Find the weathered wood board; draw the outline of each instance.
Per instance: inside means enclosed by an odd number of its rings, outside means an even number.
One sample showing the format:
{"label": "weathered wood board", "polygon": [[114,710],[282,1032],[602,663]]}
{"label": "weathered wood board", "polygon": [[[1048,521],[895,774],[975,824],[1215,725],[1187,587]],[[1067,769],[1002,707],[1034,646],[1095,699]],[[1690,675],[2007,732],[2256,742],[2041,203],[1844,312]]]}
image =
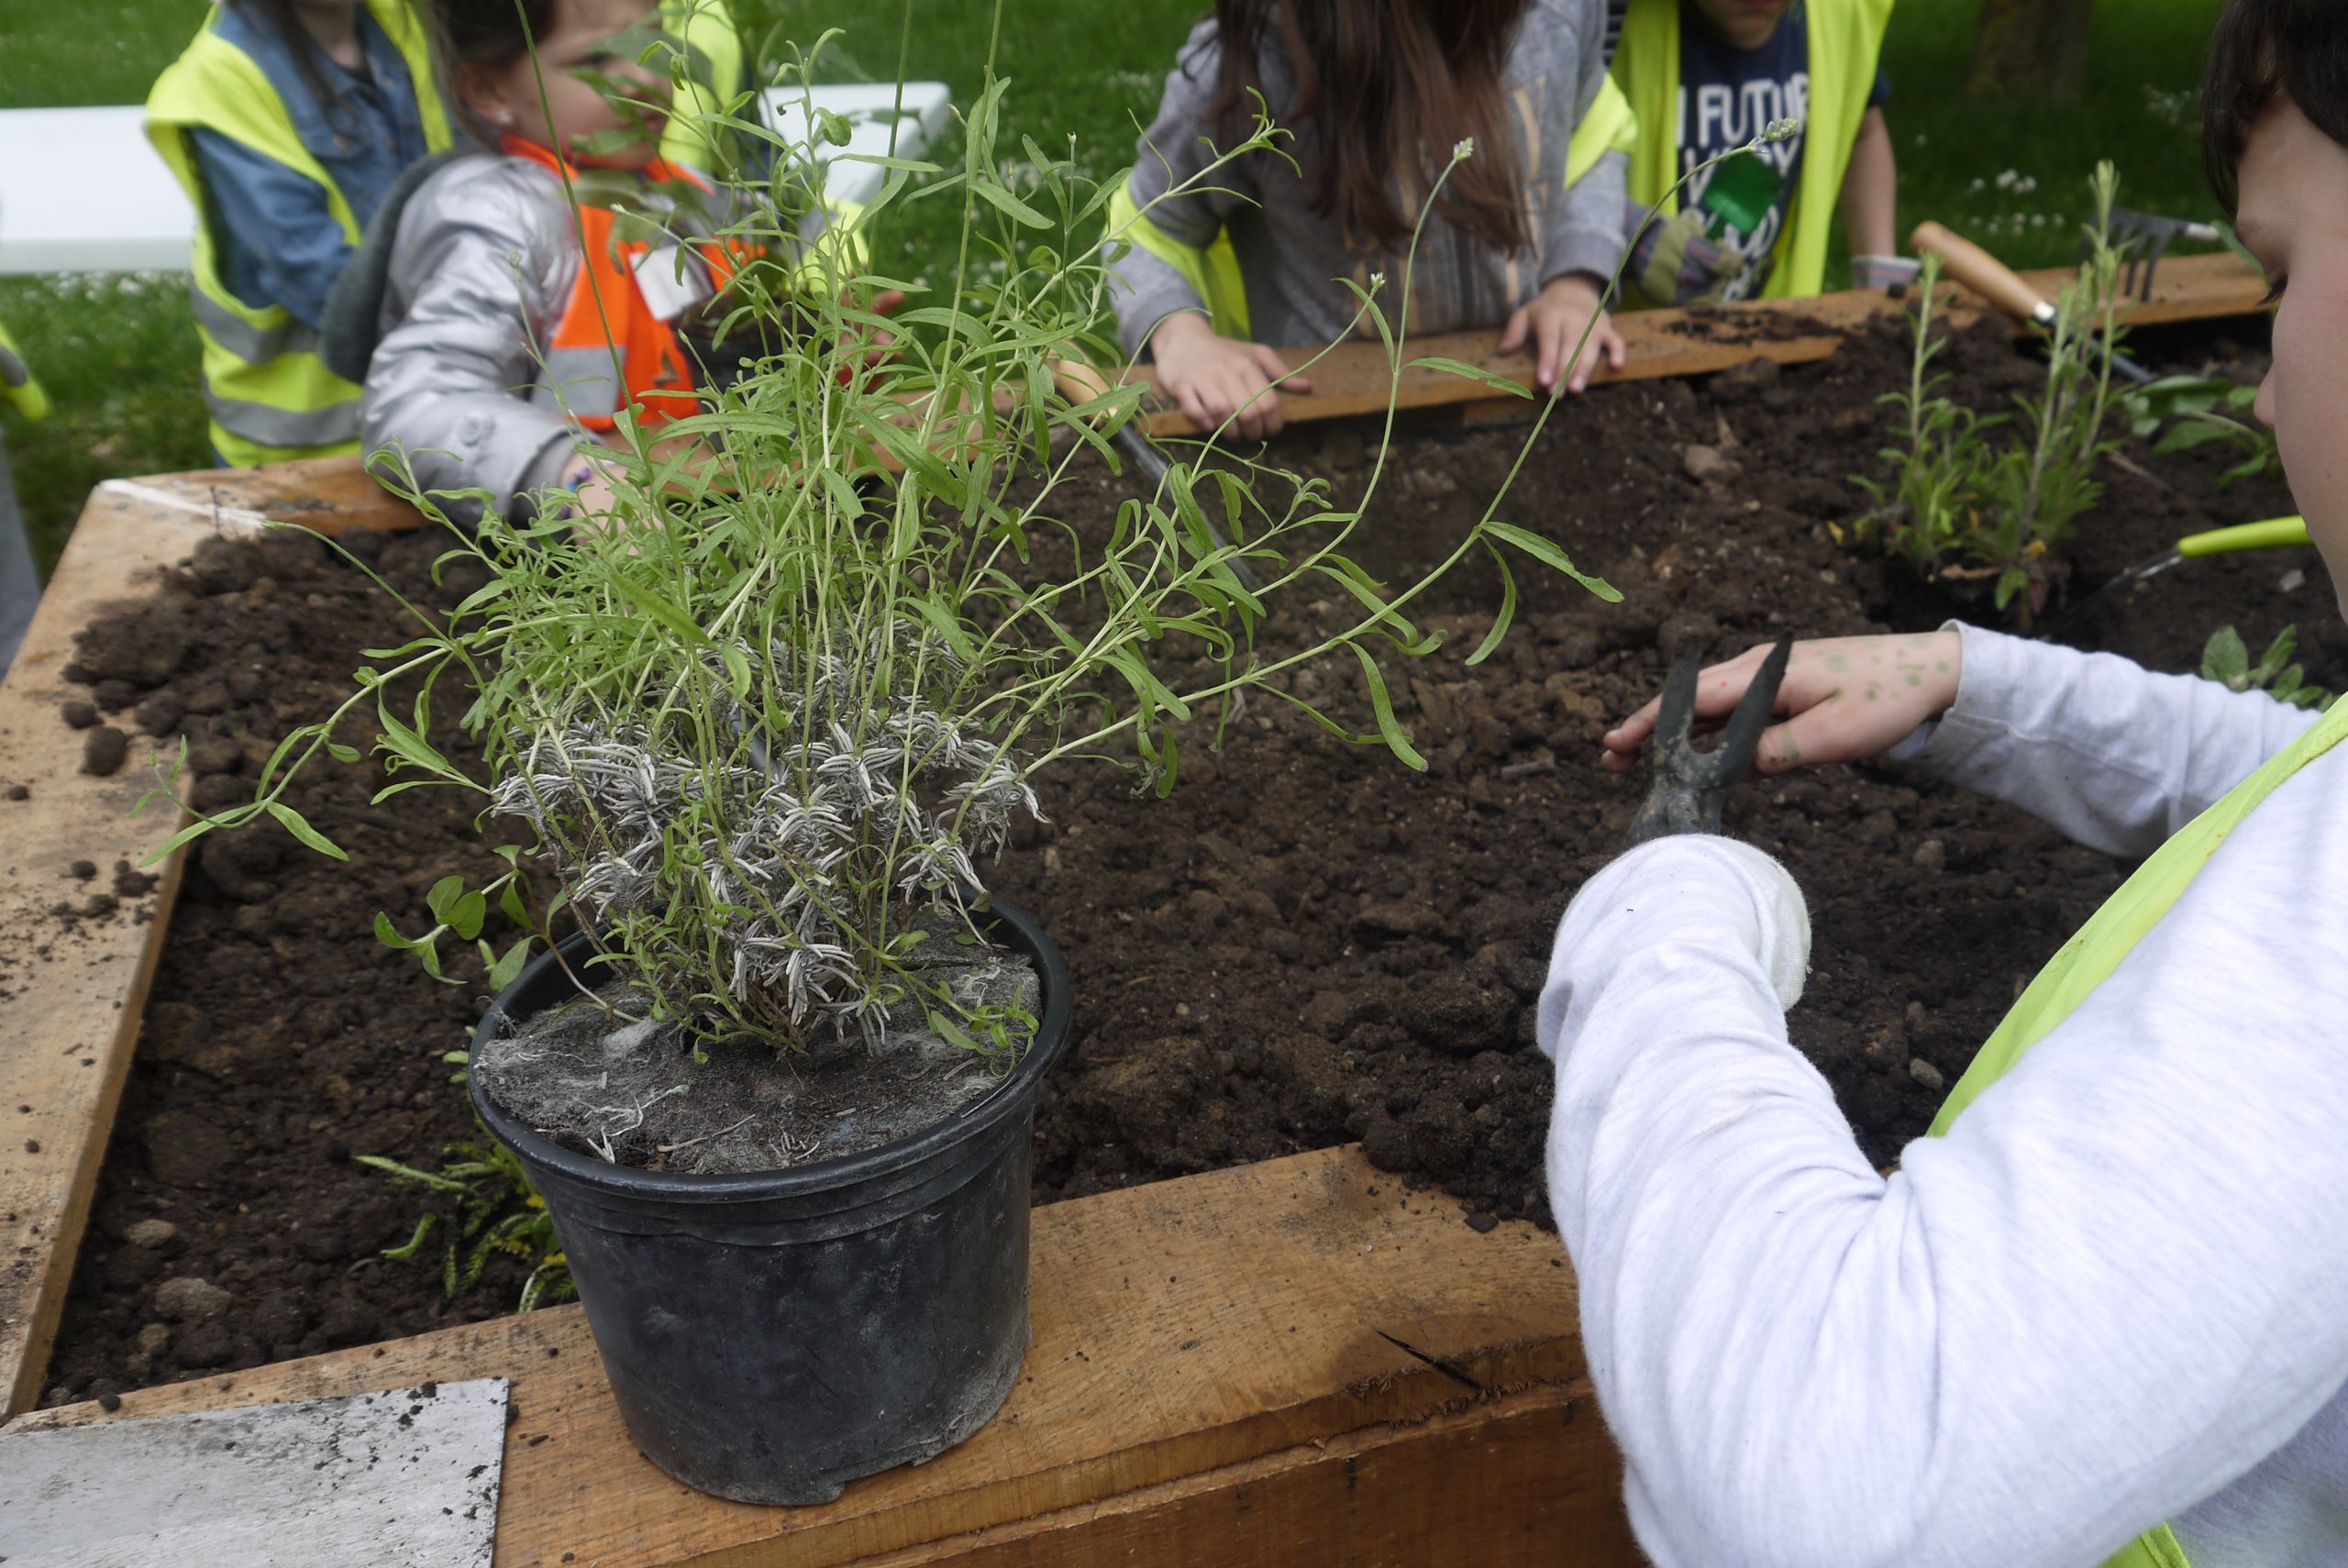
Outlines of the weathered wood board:
{"label": "weathered wood board", "polygon": [[[1833,353],[1845,336],[1905,307],[1880,292],[1844,292],[1791,302],[1749,302],[1698,311],[1661,310],[1619,314],[1614,319],[1627,344],[1627,363],[1620,372],[1601,366],[1595,383],[1711,373],[1761,358],[1787,364],[1819,360]],[[1396,383],[1381,344],[1356,341],[1335,346],[1282,350],[1292,367],[1310,361],[1313,393],[1282,398],[1283,415],[1292,423],[1382,411],[1391,390],[1398,406],[1414,409],[1491,402],[1490,387],[1456,374],[1430,370],[1406,370]],[[2150,300],[2132,301],[2127,320],[2143,326],[2248,314],[2258,309],[2265,292],[2265,282],[2231,254],[2222,253],[2165,259],[2156,272]],[[1404,360],[1443,356],[1529,385],[1534,364],[1529,352],[1498,353],[1496,330],[1435,335],[1405,342]],[[1149,435],[1176,436],[1198,434],[1196,426],[1178,411],[1162,410],[1144,417]],[[2040,294],[2052,299],[2074,274],[2056,269],[2021,274]],[[1956,320],[1981,314],[1981,302],[1956,291]],[[1510,398],[1493,406],[1523,408],[1523,401]],[[1154,373],[1144,367],[1135,374],[1155,385]]]}
{"label": "weathered wood board", "polygon": [[[117,773],[101,779],[82,773],[85,735],[61,722],[59,703],[86,691],[61,679],[74,632],[111,603],[138,596],[161,569],[182,558],[215,526],[210,521],[99,491],[83,517],[0,692],[0,830],[10,847],[0,885],[0,928],[7,931],[5,1027],[0,1029],[0,1392],[10,1413],[34,1402],[158,953],[155,938],[177,889],[178,864],[165,865],[154,892],[111,917],[63,922],[52,911],[61,902],[82,908],[106,890],[116,861],[137,866],[179,826],[179,812],[161,803],[134,817],[132,806],[154,783],[150,745],[138,737]],[[79,860],[93,863],[101,879],[83,883],[69,870]]]}
{"label": "weathered wood board", "polygon": [[295,523],[330,536],[352,526],[391,531],[421,526],[426,522],[419,512],[386,493],[353,457],[303,459],[258,469],[221,469],[108,481],[94,494],[91,508],[138,502],[165,512],[178,512],[227,528],[260,526],[265,520]]}
{"label": "weathered wood board", "polygon": [[[579,1309],[570,1307],[123,1397],[120,1418],[462,1377],[510,1376],[516,1418],[506,1442],[497,1562],[504,1568],[673,1564],[1091,1563],[1534,1562],[1599,1565],[1637,1563],[1619,1500],[1619,1463],[1597,1417],[1578,1346],[1577,1297],[1556,1239],[1518,1222],[1479,1235],[1442,1194],[1407,1193],[1350,1149],[1321,1152],[1047,1207],[1035,1214],[1032,1350],[1003,1414],[969,1441],[927,1464],[857,1482],[834,1504],[795,1510],[726,1504],[691,1492],[641,1459],[625,1435]],[[105,1419],[94,1404],[22,1417],[11,1431]]]}

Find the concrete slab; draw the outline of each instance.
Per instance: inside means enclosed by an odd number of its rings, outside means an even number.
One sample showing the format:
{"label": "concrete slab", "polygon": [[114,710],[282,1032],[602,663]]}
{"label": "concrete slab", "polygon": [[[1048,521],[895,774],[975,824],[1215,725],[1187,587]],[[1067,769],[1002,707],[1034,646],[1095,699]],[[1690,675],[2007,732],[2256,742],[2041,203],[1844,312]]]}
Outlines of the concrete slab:
{"label": "concrete slab", "polygon": [[415,1568],[490,1568],[506,1423],[508,1380],[482,1378],[330,1398],[28,1432],[0,1431],[0,1559],[14,1568],[312,1568],[322,1563],[412,1564]]}

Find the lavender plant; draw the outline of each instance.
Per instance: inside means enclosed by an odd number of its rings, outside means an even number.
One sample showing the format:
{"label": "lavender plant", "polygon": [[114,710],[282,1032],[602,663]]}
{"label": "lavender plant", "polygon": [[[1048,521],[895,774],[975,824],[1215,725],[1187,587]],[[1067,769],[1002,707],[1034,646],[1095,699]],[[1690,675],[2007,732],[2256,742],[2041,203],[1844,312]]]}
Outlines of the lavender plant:
{"label": "lavender plant", "polygon": [[[627,426],[608,467],[615,505],[581,525],[559,507],[449,530],[451,554],[479,560],[489,580],[444,622],[418,609],[418,636],[362,671],[342,711],[287,738],[249,805],[191,825],[185,836],[269,814],[322,852],[341,853],[283,802],[286,778],[325,748],[344,712],[371,709],[393,794],[425,785],[479,792],[486,823],[526,825],[494,881],[435,889],[432,928],[411,937],[379,917],[379,934],[434,964],[444,939],[478,940],[493,900],[534,934],[486,959],[499,982],[565,917],[591,931],[653,1021],[681,1021],[693,1038],[803,1045],[844,1036],[880,1045],[904,1009],[954,1042],[1008,1063],[1024,1043],[1021,1019],[975,1007],[925,974],[925,945],[971,938],[988,862],[1017,822],[1038,814],[1037,776],[1073,757],[1110,759],[1161,794],[1178,779],[1180,750],[1248,694],[1290,702],[1333,731],[1424,767],[1389,701],[1387,668],[1440,646],[1412,615],[1435,583],[1474,555],[1498,567],[1502,602],[1469,663],[1489,657],[1509,630],[1523,561],[1617,600],[1549,537],[1499,515],[1517,469],[1433,569],[1399,588],[1379,583],[1347,552],[1386,472],[1383,438],[1357,503],[1208,434],[1098,532],[1062,520],[1080,464],[1120,461],[1108,436],[1138,414],[1142,386],[1086,378],[1085,365],[1111,363],[1102,230],[1113,190],[1029,138],[1005,161],[991,46],[989,83],[969,112],[959,169],[882,157],[887,180],[854,226],[814,223],[815,146],[791,147],[729,104],[726,130],[776,147],[773,171],[725,235],[769,263],[748,269],[719,326],[759,346],[748,370],[659,436]],[[867,271],[860,237],[894,204],[947,200],[961,206],[958,265],[936,289]],[[1383,344],[1392,381],[1415,364],[1468,375],[1529,399],[1525,387],[1449,360],[1407,360],[1393,320],[1407,319],[1416,235],[1396,278],[1355,287],[1357,329]],[[471,778],[429,741],[432,705],[452,682],[486,751],[487,778]],[[1303,646],[1267,645],[1268,623],[1298,593],[1351,606],[1345,624]],[[1359,672],[1361,725],[1305,700],[1294,677],[1333,655]],[[1201,178],[1245,156],[1278,156],[1283,134],[1263,121]],[[393,463],[411,500],[446,524],[446,512]],[[911,304],[886,320],[868,302],[895,287]],[[530,867],[551,887],[520,896]],[[846,138],[813,115],[816,141]],[[1551,414],[1542,399],[1526,451]]]}
{"label": "lavender plant", "polygon": [[2046,380],[2038,394],[2015,398],[2026,438],[2002,442],[1987,435],[2010,416],[1977,414],[1944,396],[1928,368],[1944,346],[1932,338],[1937,259],[1928,259],[1915,326],[1916,348],[1910,389],[1884,399],[1901,409],[1904,444],[1880,454],[1895,469],[1888,482],[1855,478],[1877,503],[1854,525],[1857,542],[1875,545],[1933,578],[1992,581],[1996,605],[2026,622],[2042,609],[2050,585],[2050,555],[2101,495],[2099,462],[2119,444],[2104,433],[2112,398],[2112,358],[2121,332],[2120,257],[2110,242],[2110,215],[2117,190],[2117,170],[2105,160],[2090,180],[2097,216],[2087,228],[2088,258],[2057,299],[2055,322],[2045,330]]}

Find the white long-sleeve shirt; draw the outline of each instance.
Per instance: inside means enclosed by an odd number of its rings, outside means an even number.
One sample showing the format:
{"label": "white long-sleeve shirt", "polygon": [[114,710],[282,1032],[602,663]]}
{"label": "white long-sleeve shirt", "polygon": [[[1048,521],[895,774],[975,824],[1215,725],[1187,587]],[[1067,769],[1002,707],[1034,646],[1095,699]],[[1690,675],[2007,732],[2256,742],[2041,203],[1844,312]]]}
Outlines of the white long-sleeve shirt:
{"label": "white long-sleeve shirt", "polygon": [[[1888,1181],[1869,1168],[1822,1077],[1789,1043],[1783,1019],[1807,961],[1808,921],[1790,878],[1760,852],[1723,838],[1673,837],[1623,856],[1587,885],[1564,918],[1539,1013],[1539,1041],[1559,1065],[1547,1162],[1553,1207],[1579,1277],[1586,1351],[1605,1414],[1627,1458],[1627,1503],[1640,1540],[1660,1567],[2091,1568],[2153,1523],[2169,1521],[2195,1568],[2348,1564],[2348,745],[2310,762],[2248,816],[2110,977],[1939,1139],[1916,1141]],[[2094,847],[2143,854],[2314,721],[2306,712],[2128,663],[1966,630],[1960,696],[1912,757],[1917,767],[2020,804]]]}

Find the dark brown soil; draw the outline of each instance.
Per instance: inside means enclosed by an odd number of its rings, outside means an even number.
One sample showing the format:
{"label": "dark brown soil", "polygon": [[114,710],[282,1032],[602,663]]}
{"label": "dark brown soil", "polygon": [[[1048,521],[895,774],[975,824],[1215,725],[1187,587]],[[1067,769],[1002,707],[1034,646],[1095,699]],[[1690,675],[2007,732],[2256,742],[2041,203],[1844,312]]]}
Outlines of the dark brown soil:
{"label": "dark brown soil", "polygon": [[[427,1201],[351,1160],[353,1153],[384,1154],[437,1170],[444,1144],[473,1135],[473,1122],[441,1054],[464,1046],[483,999],[478,963],[453,953],[454,985],[435,984],[413,957],[380,945],[371,929],[379,909],[413,934],[429,927],[423,892],[449,871],[482,872],[471,801],[447,790],[412,790],[378,808],[369,800],[384,779],[374,763],[310,768],[287,799],[352,857],[346,865],[306,851],[272,826],[207,837],[189,865],[147,1012],[48,1381],[50,1401],[371,1342],[511,1309],[520,1278],[503,1260],[454,1304],[442,1295],[437,1242],[417,1264],[385,1263],[380,1251],[408,1240]],[[383,594],[313,538],[280,534],[255,543],[207,542],[157,600],[84,631],[75,658],[98,706],[120,724],[185,738],[195,805],[216,811],[249,800],[278,736],[333,711],[367,649],[395,646],[413,633]],[[437,542],[421,535],[371,536],[358,546],[403,592],[428,601],[465,587],[430,581]],[[435,735],[461,745],[444,701]],[[358,745],[371,733],[353,721],[340,737]]]}
{"label": "dark brown soil", "polygon": [[[1995,615],[1840,547],[1828,529],[1866,504],[1846,478],[1877,471],[1888,418],[1875,399],[1906,376],[1905,336],[1884,332],[1813,368],[1754,365],[1711,380],[1625,388],[1560,414],[1501,515],[1539,525],[1626,596],[1609,606],[1565,582],[1523,579],[1525,627],[1480,671],[1438,655],[1397,700],[1432,768],[1412,776],[1380,751],[1349,747],[1285,712],[1251,712],[1221,758],[1204,758],[1167,801],[1135,801],[1116,777],[1062,778],[1049,823],[997,882],[1063,943],[1079,988],[1079,1039],[1044,1103],[1039,1190],[1061,1198],[1359,1138],[1378,1165],[1439,1183],[1469,1211],[1549,1221],[1540,1177],[1551,1071],[1530,1040],[1554,925],[1573,889],[1616,852],[1645,788],[1593,767],[1603,729],[1656,690],[1671,657],[1689,646],[1726,654],[1778,635],[1931,628],[1954,613],[1994,623]],[[2128,867],[2067,843],[2023,813],[1886,770],[1828,767],[1744,790],[1727,825],[1786,860],[1811,900],[1815,967],[1792,1034],[1830,1079],[1872,1158],[1888,1165],[1916,1133],[2030,975],[2114,888]],[[2296,620],[2316,679],[2337,687],[2348,650],[2313,551],[2227,558],[2169,573],[2046,629],[2169,669],[2193,669],[2209,633],[2231,622],[2256,645]],[[2067,554],[2082,592],[2186,533],[2292,511],[2280,485],[2213,486],[2218,465],[2132,449]],[[1498,484],[1523,433],[1499,430],[1423,443],[1405,457],[1372,554],[1390,581],[1446,550]],[[1998,326],[1983,326],[1944,360],[1967,400],[1989,408],[2037,379]],[[1490,580],[1469,574],[1443,596],[1459,647],[1475,645],[1498,598]],[[2255,376],[2261,365],[2232,343],[2144,337],[2141,348]],[[1302,461],[1339,474],[1360,468],[1357,434],[1297,436]],[[1691,444],[1727,455],[1737,470],[1706,483],[1689,478]],[[1332,668],[1316,691],[1341,695],[1355,679]]]}
{"label": "dark brown soil", "polygon": [[[1379,1165],[1442,1187],[1480,1230],[1495,1216],[1548,1220],[1539,1185],[1550,1076],[1529,1034],[1552,928],[1572,889],[1615,851],[1645,786],[1596,769],[1597,735],[1652,691],[1681,647],[1731,651],[1772,635],[1933,626],[1959,606],[1834,542],[1888,435],[1877,395],[1905,377],[1905,341],[1889,330],[1821,365],[1605,390],[1559,412],[1501,515],[1545,530],[1626,595],[1619,606],[1523,573],[1522,625],[1489,665],[1462,666],[1498,598],[1488,568],[1465,574],[1427,608],[1455,646],[1391,677],[1429,772],[1335,741],[1284,704],[1249,704],[1220,755],[1186,745],[1179,789],[1157,801],[1109,769],[1063,772],[995,881],[1062,943],[1077,987],[1076,1036],[1042,1106],[1037,1195],[1044,1201],[1360,1138]],[[429,1268],[380,1262],[378,1250],[406,1240],[421,1202],[347,1158],[369,1151],[426,1165],[471,1125],[439,1054],[460,1044],[482,1000],[476,986],[437,987],[368,933],[377,909],[418,930],[430,881],[480,862],[467,801],[421,791],[371,808],[369,768],[321,769],[301,808],[354,854],[344,867],[261,834],[212,841],[190,871],[50,1375],[51,1401],[361,1342],[505,1309],[515,1282],[497,1275],[451,1305]],[[1879,1162],[1894,1160],[2029,975],[2120,880],[2124,866],[2064,843],[2021,813],[1885,771],[1833,767],[1745,790],[1728,825],[1786,859],[1811,898],[1816,972],[1791,1024]],[[194,741],[205,802],[244,798],[271,736],[325,711],[361,649],[395,637],[396,621],[313,544],[210,548],[145,616],[98,631],[82,657],[97,708]],[[2340,685],[2348,648],[2311,550],[2185,567],[2051,629],[2166,668],[2192,668],[2209,632],[2231,621],[2254,646],[2296,620],[2317,681]],[[2156,458],[2134,444],[2066,558],[2089,587],[2185,533],[2292,510],[2279,486],[2214,487],[2215,454]],[[1449,548],[1507,468],[1522,429],[1415,436],[1391,466],[1368,562],[1391,580]],[[1987,408],[2034,379],[1996,328],[1980,328],[1947,358],[1962,394]],[[1357,484],[1366,438],[1356,426],[1293,435],[1284,459]],[[2256,361],[2223,340],[2140,335],[2139,358],[2194,369],[2213,356],[2243,374]],[[1303,691],[1367,728],[1357,673],[1330,665]],[[429,545],[396,538],[381,547],[385,569],[414,584]],[[193,1276],[231,1292],[234,1305],[203,1317],[204,1293],[159,1286]],[[1125,482],[1097,472],[1090,513],[1111,514]],[[1297,640],[1343,610],[1329,604],[1278,634]],[[178,1228],[159,1248],[129,1239],[154,1218]],[[1725,473],[1685,456],[1697,444],[1729,459]]]}

